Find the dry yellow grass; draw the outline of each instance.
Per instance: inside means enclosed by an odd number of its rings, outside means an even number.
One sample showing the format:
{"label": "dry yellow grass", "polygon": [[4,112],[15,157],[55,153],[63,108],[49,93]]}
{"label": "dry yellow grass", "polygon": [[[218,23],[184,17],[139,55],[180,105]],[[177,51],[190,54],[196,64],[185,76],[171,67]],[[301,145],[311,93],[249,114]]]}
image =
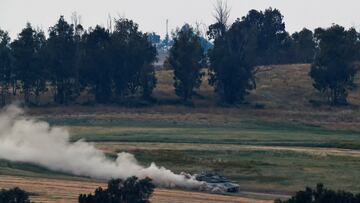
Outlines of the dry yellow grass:
{"label": "dry yellow grass", "polygon": [[[317,92],[315,90],[312,85],[312,80],[309,76],[310,66],[309,64],[294,64],[292,65],[277,65],[257,67],[257,73],[255,77],[256,78],[257,88],[251,92],[248,98],[249,101],[255,103],[260,103],[264,104],[268,107],[273,108],[289,109],[298,108],[311,107],[308,101],[311,99],[321,99],[321,95]],[[172,78],[173,76],[172,71],[167,70],[157,71],[158,85],[153,94],[158,98],[175,99],[174,90],[172,82]],[[207,76],[203,78],[203,82],[201,86],[197,91],[200,95],[204,96],[207,101],[207,105],[214,105],[214,98],[216,101],[216,97],[213,92],[214,90],[208,83],[208,78]],[[351,104],[358,105],[360,104],[360,91],[351,91],[349,97],[349,101]],[[198,105],[206,103],[201,101],[201,100],[195,97],[194,99]],[[360,82],[359,78],[357,78],[356,83]]]}
{"label": "dry yellow grass", "polygon": [[[93,182],[84,182],[78,181],[62,180],[39,178],[4,176],[0,176],[0,188],[4,188],[19,187],[37,195],[31,197],[32,201],[46,203],[77,203],[78,194],[94,192],[95,188],[100,187],[106,187],[105,183]],[[270,203],[270,200],[263,200],[234,196],[227,196],[203,193],[162,189],[156,189],[151,200],[152,203],[216,203],[220,202],[227,203]]]}

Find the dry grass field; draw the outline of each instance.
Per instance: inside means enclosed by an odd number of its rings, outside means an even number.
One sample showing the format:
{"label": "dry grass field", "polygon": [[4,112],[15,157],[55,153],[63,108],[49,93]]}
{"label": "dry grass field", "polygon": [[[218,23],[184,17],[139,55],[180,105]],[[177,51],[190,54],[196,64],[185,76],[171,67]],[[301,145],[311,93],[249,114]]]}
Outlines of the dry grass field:
{"label": "dry grass field", "polygon": [[[72,140],[84,139],[95,143],[96,147],[102,150],[111,156],[123,151],[133,153],[142,165],[146,166],[153,161],[176,172],[184,171],[194,173],[208,170],[220,172],[241,185],[241,190],[254,195],[226,196],[174,190],[157,189],[151,202],[167,203],[180,202],[272,202],[268,200],[292,194],[307,185],[312,186],[320,181],[332,188],[360,192],[360,114],[359,110],[360,100],[360,90],[353,90],[349,96],[350,105],[342,107],[314,106],[308,100],[322,100],[321,95],[314,90],[308,74],[310,66],[305,64],[299,65],[282,65],[259,67],[256,77],[257,87],[247,98],[249,104],[229,108],[217,106],[217,98],[212,87],[207,84],[207,77],[194,98],[194,107],[179,105],[172,84],[172,71],[157,71],[158,84],[153,94],[159,103],[146,107],[130,108],[118,106],[83,106],[77,105],[65,107],[50,106],[26,109],[27,113],[47,122],[54,126],[60,126],[68,129]],[[20,186],[34,193],[33,199],[38,202],[76,202],[76,197],[80,193],[93,191],[96,187],[103,184],[90,179],[67,176],[21,164],[3,163],[0,159],[0,188],[5,187]],[[262,193],[274,195],[263,198]],[[264,108],[256,108],[256,104],[262,104]]]}
{"label": "dry grass field", "polygon": [[[93,192],[98,187],[106,187],[106,184],[99,182],[89,182],[69,180],[60,180],[40,178],[5,176],[0,175],[0,188],[20,187],[34,194],[32,197],[32,201],[44,203],[76,203],[79,194],[87,194]],[[151,199],[151,202],[156,203],[183,203],[187,202],[196,203],[215,203],[219,202],[238,203],[270,203],[270,200],[260,200],[252,198],[233,196],[228,196],[211,194],[176,190],[156,189]]]}

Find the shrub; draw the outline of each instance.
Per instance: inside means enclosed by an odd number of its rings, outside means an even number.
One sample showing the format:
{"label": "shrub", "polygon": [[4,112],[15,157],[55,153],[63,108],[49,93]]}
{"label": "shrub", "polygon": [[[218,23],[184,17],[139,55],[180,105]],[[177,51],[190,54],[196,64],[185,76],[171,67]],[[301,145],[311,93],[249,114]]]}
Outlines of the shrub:
{"label": "shrub", "polygon": [[275,200],[275,203],[360,203],[360,194],[355,195],[349,192],[341,191],[335,191],[325,188],[323,184],[318,184],[315,189],[314,189],[307,187],[304,191],[300,191],[295,194],[296,195],[292,197],[288,200],[284,201],[279,200]]}
{"label": "shrub", "polygon": [[29,196],[29,194],[25,191],[20,189],[20,188],[17,187],[12,189],[7,190],[3,189],[0,192],[0,203],[30,203]]}
{"label": "shrub", "polygon": [[86,195],[87,194],[79,194],[79,203],[149,203],[149,199],[153,192],[155,187],[149,178],[142,179],[140,180],[136,177],[130,177],[124,181],[120,179],[116,179],[108,181],[108,188],[104,190],[100,187],[96,189],[94,195],[90,194]]}

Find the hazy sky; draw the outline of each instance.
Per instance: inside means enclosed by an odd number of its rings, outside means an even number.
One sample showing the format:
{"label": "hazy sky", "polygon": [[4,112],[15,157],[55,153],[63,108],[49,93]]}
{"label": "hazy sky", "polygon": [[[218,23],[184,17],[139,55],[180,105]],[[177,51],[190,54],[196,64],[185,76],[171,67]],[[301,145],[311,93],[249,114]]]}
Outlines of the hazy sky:
{"label": "hazy sky", "polygon": [[[98,24],[106,26],[107,19],[109,14],[115,17],[120,15],[132,19],[140,25],[140,29],[145,32],[154,31],[162,35],[165,33],[165,25],[166,19],[169,19],[169,24],[170,30],[182,25],[185,21],[191,24],[198,22],[208,25],[213,22],[212,11],[216,0],[0,0],[0,28],[7,30],[13,38],[25,25],[27,21],[47,31],[49,26],[54,24],[60,15],[64,15],[69,20],[72,13],[75,11],[82,16],[82,22],[86,28]],[[333,23],[337,23],[347,27],[356,27],[359,31],[360,25],[360,0],[228,0],[228,3],[231,8],[231,21],[246,14],[251,9],[263,9],[271,7],[280,9],[285,19],[287,30],[291,32],[307,27],[312,29],[320,26],[325,27],[329,26]]]}

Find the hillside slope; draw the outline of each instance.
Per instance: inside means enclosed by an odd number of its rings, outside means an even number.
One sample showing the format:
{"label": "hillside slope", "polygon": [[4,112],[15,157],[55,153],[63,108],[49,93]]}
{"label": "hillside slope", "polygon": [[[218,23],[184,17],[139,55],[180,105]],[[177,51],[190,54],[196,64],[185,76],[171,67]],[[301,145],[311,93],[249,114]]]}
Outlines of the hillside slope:
{"label": "hillside slope", "polygon": [[[247,102],[254,103],[264,104],[266,108],[291,109],[297,108],[295,109],[311,108],[312,104],[308,100],[324,100],[324,98],[313,88],[312,83],[313,82],[309,75],[310,68],[310,64],[294,64],[290,65],[277,65],[257,67],[256,79],[257,87],[247,98]],[[171,70],[161,70],[157,71],[158,83],[157,87],[154,92],[154,97],[167,100],[176,99],[172,82],[173,75]],[[212,87],[208,85],[208,78],[206,75],[201,86],[197,91],[200,97],[195,97],[194,99],[197,106],[206,105],[214,106],[217,99]],[[356,90],[351,92],[350,91],[349,100],[350,104],[355,106],[360,104],[360,91]],[[357,82],[359,85],[360,80],[357,78]]]}

